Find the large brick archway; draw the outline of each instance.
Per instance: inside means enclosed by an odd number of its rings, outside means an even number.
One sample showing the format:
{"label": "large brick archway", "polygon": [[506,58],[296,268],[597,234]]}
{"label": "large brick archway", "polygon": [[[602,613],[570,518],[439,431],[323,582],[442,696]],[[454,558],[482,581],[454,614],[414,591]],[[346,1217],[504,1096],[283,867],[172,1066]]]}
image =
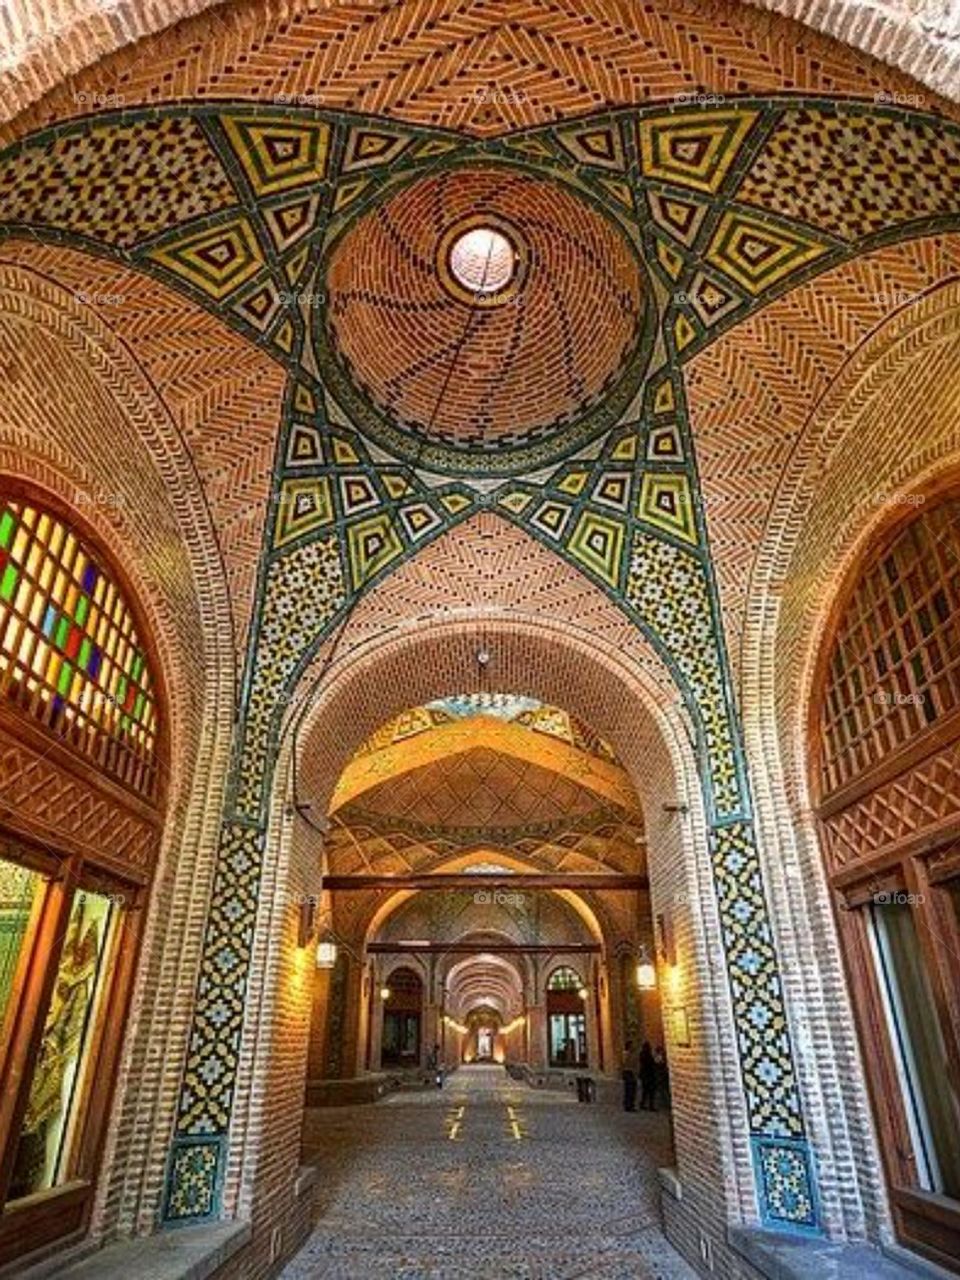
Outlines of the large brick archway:
{"label": "large brick archway", "polygon": [[[336,659],[310,697],[294,745],[292,729],[285,736],[274,785],[250,991],[251,1005],[259,1011],[245,1029],[234,1127],[243,1136],[247,1159],[231,1158],[224,1203],[254,1203],[266,1215],[288,1212],[297,1173],[296,1143],[303,1107],[302,1090],[310,1010],[298,978],[301,962],[295,947],[297,902],[320,888],[318,836],[293,814],[292,777],[296,773],[296,801],[319,816],[349,756],[368,734],[393,715],[431,698],[479,689],[485,680],[561,704],[599,727],[625,761],[649,817],[650,867],[653,906],[670,917],[683,977],[678,999],[688,1008],[696,1049],[676,1056],[677,1152],[684,1179],[684,1218],[752,1219],[756,1212],[731,1004],[723,967],[710,960],[720,952],[721,941],[695,760],[675,695],[602,637],[585,635],[564,624],[491,609],[478,616],[408,625],[385,637],[383,632]],[[484,669],[475,663],[480,644],[492,655]],[[265,1166],[256,1152],[271,1153]]]}

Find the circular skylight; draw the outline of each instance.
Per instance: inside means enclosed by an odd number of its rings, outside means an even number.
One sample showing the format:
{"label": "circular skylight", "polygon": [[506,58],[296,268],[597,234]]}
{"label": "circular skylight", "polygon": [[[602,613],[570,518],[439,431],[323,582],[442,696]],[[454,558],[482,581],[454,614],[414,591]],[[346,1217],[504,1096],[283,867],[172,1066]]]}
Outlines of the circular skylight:
{"label": "circular skylight", "polygon": [[478,226],[464,232],[455,239],[450,249],[450,272],[456,280],[467,292],[482,296],[499,293],[511,283],[517,266],[517,255],[509,239],[501,232],[492,227]]}

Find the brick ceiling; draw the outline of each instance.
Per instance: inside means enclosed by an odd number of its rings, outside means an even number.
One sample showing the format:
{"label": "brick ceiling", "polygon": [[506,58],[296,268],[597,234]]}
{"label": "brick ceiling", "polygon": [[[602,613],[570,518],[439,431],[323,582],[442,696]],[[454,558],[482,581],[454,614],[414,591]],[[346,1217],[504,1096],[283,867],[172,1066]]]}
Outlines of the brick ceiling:
{"label": "brick ceiling", "polygon": [[[354,225],[341,239],[329,262],[329,327],[335,351],[374,404],[400,428],[460,446],[492,450],[540,439],[559,423],[582,417],[623,375],[639,339],[643,289],[639,263],[625,235],[610,219],[556,184],[490,166],[442,172],[407,186]],[[448,235],[476,223],[503,228],[515,244],[522,283],[492,299],[493,305],[468,307],[451,286],[444,251]],[[451,356],[458,353],[456,376],[450,377]]]}
{"label": "brick ceiling", "polygon": [[916,92],[916,82],[869,57],[803,27],[732,0],[674,0],[642,4],[610,0],[601,5],[580,0],[453,0],[409,0],[325,7],[279,0],[247,0],[215,7],[100,60],[51,93],[0,131],[0,142],[52,122],[86,114],[92,105],[133,106],[174,101],[243,99],[331,107],[490,135],[621,105],[667,100],[680,93],[730,94],[803,91],[833,95]]}

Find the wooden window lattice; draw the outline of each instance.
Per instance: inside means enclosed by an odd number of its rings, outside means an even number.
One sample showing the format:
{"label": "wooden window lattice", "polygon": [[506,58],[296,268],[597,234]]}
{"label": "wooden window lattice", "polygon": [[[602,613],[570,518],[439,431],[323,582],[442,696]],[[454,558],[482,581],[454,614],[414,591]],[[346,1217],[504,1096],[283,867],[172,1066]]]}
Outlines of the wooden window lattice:
{"label": "wooden window lattice", "polygon": [[960,706],[960,501],[950,501],[918,516],[889,547],[882,548],[867,562],[837,632],[830,661],[822,717],[822,785],[825,796],[851,782]]}

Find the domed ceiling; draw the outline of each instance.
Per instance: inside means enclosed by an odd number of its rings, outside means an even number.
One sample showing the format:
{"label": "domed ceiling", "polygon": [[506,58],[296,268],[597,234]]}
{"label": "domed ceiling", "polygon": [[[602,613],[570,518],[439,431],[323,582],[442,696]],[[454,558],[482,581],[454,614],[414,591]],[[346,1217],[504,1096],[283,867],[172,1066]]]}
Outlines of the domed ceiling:
{"label": "domed ceiling", "polygon": [[[328,308],[317,344],[336,353],[341,377],[335,379],[335,393],[376,437],[403,454],[443,461],[433,444],[495,454],[499,463],[525,446],[548,438],[559,453],[591,431],[597,407],[606,399],[608,424],[636,388],[643,369],[630,367],[641,336],[644,308],[643,273],[632,241],[620,223],[562,185],[504,165],[454,168],[417,179],[363,213],[337,240],[327,264]],[[456,251],[470,236],[488,229],[502,236],[502,287],[483,287],[493,262],[466,263],[465,279],[458,278]],[[373,414],[358,405],[350,379],[364,392]]]}

